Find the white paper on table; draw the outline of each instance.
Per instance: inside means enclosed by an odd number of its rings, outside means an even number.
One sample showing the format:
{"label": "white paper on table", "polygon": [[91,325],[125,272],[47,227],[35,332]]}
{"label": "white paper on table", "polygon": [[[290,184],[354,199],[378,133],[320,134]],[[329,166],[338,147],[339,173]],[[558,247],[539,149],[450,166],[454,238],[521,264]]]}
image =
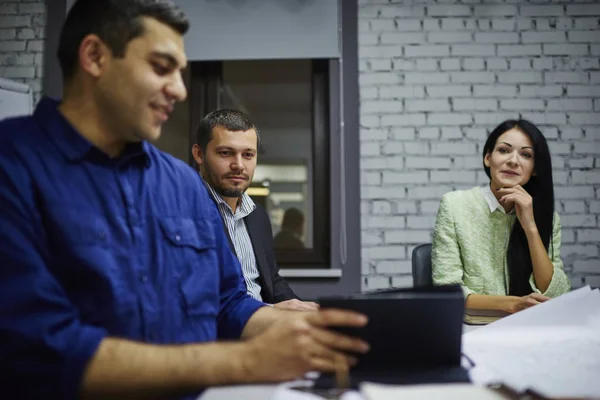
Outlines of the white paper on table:
{"label": "white paper on table", "polygon": [[404,398],[414,400],[430,400],[449,399],[472,400],[506,400],[504,396],[490,389],[480,386],[468,384],[437,384],[415,385],[389,385],[370,383],[364,383],[360,385],[361,392],[367,400],[396,400],[400,398]]}

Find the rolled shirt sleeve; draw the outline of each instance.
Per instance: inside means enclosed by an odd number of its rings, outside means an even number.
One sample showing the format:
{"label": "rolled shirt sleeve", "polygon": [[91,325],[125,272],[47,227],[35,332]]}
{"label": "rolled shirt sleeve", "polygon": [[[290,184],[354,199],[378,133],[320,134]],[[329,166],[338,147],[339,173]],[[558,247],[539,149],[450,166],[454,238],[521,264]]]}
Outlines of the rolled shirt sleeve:
{"label": "rolled shirt sleeve", "polygon": [[106,334],[105,329],[83,324],[79,321],[77,312],[60,285],[47,268],[48,251],[40,216],[34,205],[34,194],[24,169],[14,165],[6,154],[0,154],[0,282],[0,380],[3,392],[14,394],[19,398],[36,399],[74,399],[78,397],[84,370]]}
{"label": "rolled shirt sleeve", "polygon": [[545,292],[542,293],[535,284],[533,273],[530,276],[529,282],[532,289],[535,292],[552,298],[557,297],[569,291],[571,287],[570,281],[564,270],[562,261],[560,257],[561,239],[561,227],[559,215],[555,211],[553,221],[553,229],[551,241],[548,252],[548,254],[553,265],[553,275],[550,284]]}
{"label": "rolled shirt sleeve", "polygon": [[466,298],[475,291],[466,286],[463,279],[464,271],[461,259],[459,246],[456,233],[454,219],[452,213],[450,201],[447,194],[442,197],[436,220],[432,248],[432,276],[434,285],[441,285],[460,284],[465,298]]}

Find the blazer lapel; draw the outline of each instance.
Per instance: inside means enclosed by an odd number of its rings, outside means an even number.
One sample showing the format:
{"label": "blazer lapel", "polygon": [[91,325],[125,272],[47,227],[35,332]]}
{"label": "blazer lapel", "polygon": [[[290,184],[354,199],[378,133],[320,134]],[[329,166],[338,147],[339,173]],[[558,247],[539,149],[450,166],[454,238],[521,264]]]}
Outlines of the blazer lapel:
{"label": "blazer lapel", "polygon": [[265,252],[262,245],[262,240],[266,240],[260,235],[260,225],[261,221],[257,219],[258,214],[257,212],[253,212],[244,218],[246,222],[246,226],[251,240],[254,252],[262,290],[263,302],[273,303],[273,289],[271,276]]}

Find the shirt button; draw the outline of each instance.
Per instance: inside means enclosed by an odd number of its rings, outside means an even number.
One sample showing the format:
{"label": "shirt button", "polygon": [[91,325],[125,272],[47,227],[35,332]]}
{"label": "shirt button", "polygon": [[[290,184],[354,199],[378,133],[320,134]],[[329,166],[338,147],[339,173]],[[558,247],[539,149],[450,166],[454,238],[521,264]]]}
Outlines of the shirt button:
{"label": "shirt button", "polygon": [[179,242],[181,240],[181,236],[178,234],[175,235],[175,240]]}

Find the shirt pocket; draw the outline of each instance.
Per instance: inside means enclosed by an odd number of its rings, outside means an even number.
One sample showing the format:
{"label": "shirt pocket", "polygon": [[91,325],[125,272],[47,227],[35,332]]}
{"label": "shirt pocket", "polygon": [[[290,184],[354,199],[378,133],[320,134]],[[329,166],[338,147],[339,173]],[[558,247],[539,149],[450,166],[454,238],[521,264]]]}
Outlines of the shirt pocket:
{"label": "shirt pocket", "polygon": [[159,219],[159,224],[170,249],[166,262],[174,268],[173,274],[179,297],[181,309],[188,318],[214,316],[218,314],[220,301],[219,292],[219,278],[220,272],[216,246],[216,240],[212,225],[206,221],[182,217],[168,217]]}

